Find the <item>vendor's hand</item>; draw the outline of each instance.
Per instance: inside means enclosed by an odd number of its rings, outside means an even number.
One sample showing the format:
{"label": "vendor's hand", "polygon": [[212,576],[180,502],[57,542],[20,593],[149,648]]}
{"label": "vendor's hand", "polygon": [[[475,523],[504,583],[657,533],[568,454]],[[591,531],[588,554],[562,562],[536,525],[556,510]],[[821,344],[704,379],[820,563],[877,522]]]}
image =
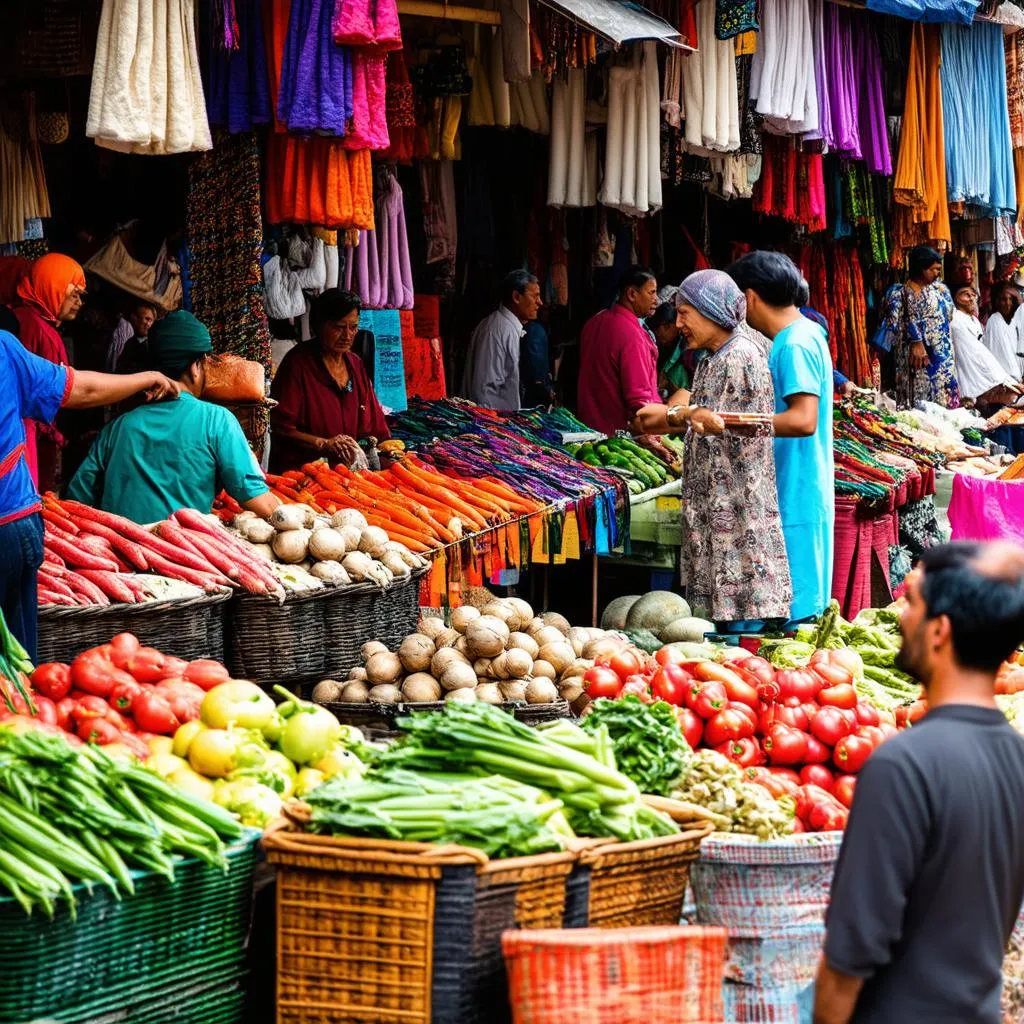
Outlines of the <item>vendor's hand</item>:
{"label": "vendor's hand", "polygon": [[355,439],[349,435],[341,434],[325,440],[325,451],[347,466],[355,460],[360,450],[359,446]]}
{"label": "vendor's hand", "polygon": [[147,401],[156,401],[170,398],[177,399],[181,391],[181,384],[158,372],[154,371],[149,375],[151,382],[144,391]]}
{"label": "vendor's hand", "polygon": [[708,409],[698,408],[692,412],[689,422],[691,428],[697,435],[720,435],[724,433],[725,423],[719,415]]}
{"label": "vendor's hand", "polygon": [[924,369],[928,366],[930,361],[927,349],[924,344],[918,342],[911,345],[909,356],[909,364],[911,369],[917,371]]}

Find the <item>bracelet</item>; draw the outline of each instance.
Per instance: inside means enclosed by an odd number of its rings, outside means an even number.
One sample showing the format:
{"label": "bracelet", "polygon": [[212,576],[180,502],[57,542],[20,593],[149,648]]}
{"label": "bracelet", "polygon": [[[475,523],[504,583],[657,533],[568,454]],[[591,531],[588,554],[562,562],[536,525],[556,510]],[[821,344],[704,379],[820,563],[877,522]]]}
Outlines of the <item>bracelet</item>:
{"label": "bracelet", "polygon": [[670,427],[677,427],[681,424],[677,422],[676,418],[682,409],[682,405],[675,405],[667,408],[666,413],[666,421]]}

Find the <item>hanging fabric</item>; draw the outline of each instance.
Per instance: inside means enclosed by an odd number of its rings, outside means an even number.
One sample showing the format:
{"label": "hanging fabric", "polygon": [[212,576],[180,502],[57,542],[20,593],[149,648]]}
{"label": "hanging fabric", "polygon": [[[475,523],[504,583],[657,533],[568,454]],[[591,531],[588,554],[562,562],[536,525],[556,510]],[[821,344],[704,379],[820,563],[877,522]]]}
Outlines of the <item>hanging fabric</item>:
{"label": "hanging fabric", "polygon": [[50,217],[51,212],[44,170],[37,135],[34,93],[25,93],[7,100],[0,108],[0,244],[20,243],[34,236],[30,226],[37,223],[40,229],[38,237],[42,237],[39,219]]}
{"label": "hanging fabric", "polygon": [[757,31],[759,27],[756,15],[757,0],[716,0],[715,37],[721,40],[731,39],[744,33]]}
{"label": "hanging fabric", "polygon": [[714,39],[715,0],[699,0],[696,9],[699,38],[705,42],[699,51],[686,54],[683,60],[683,99],[686,147],[692,153],[704,155],[714,152],[733,152],[740,148],[739,106],[735,50],[733,42]]}
{"label": "hanging fabric", "polygon": [[209,123],[214,126],[224,127],[233,133],[252,131],[255,126],[270,123],[272,116],[264,34],[260,0],[236,0],[235,12],[237,19],[233,24],[233,38],[229,38],[222,22],[213,24],[209,39],[206,84],[206,100]]}
{"label": "hanging fabric", "polygon": [[766,128],[779,134],[799,134],[816,132],[819,126],[815,73],[814,38],[810,17],[809,0],[762,0],[759,44],[753,59],[750,96],[757,100],[756,109],[765,119]]}
{"label": "hanging fabric", "polygon": [[396,0],[336,0],[332,23],[332,30],[335,43],[346,46],[370,48],[380,54],[402,49],[403,44]]}
{"label": "hanging fabric", "polygon": [[212,147],[196,43],[194,0],[151,0],[142,4],[134,0],[104,0],[99,25],[85,134],[103,147],[123,152],[156,155],[208,150]]}
{"label": "hanging fabric", "polygon": [[887,14],[912,21],[934,23],[954,22],[970,26],[980,5],[980,0],[866,0],[866,9],[882,14]]}
{"label": "hanging fabric", "polygon": [[552,88],[551,137],[549,156],[548,205],[558,207],[579,207],[596,205],[597,196],[597,139],[595,133],[586,131],[585,116],[586,70],[573,68],[564,75],[555,76]]}
{"label": "hanging fabric", "polygon": [[386,150],[390,147],[386,110],[386,58],[380,54],[362,48],[351,51],[352,81],[353,85],[352,102],[352,122],[344,140],[345,148],[355,150]]}

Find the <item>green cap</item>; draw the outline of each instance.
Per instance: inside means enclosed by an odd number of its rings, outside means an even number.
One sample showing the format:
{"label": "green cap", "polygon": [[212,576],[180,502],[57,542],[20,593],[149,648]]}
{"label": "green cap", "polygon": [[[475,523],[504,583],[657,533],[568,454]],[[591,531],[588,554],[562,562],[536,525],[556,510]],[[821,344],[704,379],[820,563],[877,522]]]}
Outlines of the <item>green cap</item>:
{"label": "green cap", "polygon": [[197,358],[213,351],[210,332],[200,321],[189,312],[179,310],[168,314],[157,321],[150,331],[148,337],[149,361],[154,369],[173,379],[178,379]]}

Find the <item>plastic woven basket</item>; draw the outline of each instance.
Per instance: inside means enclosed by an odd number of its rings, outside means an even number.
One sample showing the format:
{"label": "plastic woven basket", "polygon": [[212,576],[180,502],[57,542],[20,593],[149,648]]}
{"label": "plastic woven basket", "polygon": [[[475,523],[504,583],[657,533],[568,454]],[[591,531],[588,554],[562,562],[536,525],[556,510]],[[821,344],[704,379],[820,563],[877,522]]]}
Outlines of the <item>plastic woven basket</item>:
{"label": "plastic woven basket", "polygon": [[[59,905],[52,922],[37,914],[29,918],[9,896],[0,900],[0,1024],[42,1020],[74,1024],[125,1021],[142,1024],[176,1021],[241,1021],[240,1012],[250,914],[252,878],[259,834],[253,830],[228,849],[229,871],[225,873],[193,858],[176,862],[174,883],[146,871],[133,873],[136,893],[117,902],[107,889],[96,887],[91,894],[77,885],[78,921],[72,921],[64,904]],[[196,1004],[210,1000],[210,1015],[189,1010],[184,993],[195,988]]]}
{"label": "plastic woven basket", "polygon": [[514,1024],[712,1024],[723,1020],[722,983],[726,937],[725,928],[667,927],[506,932],[502,940],[508,971]]}
{"label": "plastic woven basket", "polygon": [[268,860],[277,870],[277,1024],[499,1024],[508,1019],[506,980],[500,942],[502,932],[510,928],[547,928],[565,925],[566,884],[576,856],[567,852],[491,861],[481,851],[458,847],[310,835],[292,830],[283,822],[272,825],[263,838]]}
{"label": "plastic woven basket", "polygon": [[70,661],[85,649],[106,643],[117,633],[128,631],[137,635],[143,644],[156,647],[167,654],[185,659],[208,658],[223,660],[225,611],[232,591],[225,591],[189,598],[97,607],[46,606],[39,608],[38,641],[38,662]]}
{"label": "plastic woven basket", "polygon": [[681,918],[691,863],[698,858],[701,841],[711,832],[711,823],[694,823],[686,830],[676,835],[624,843],[593,841],[582,849],[574,874],[585,879],[587,908],[583,923],[592,927],[615,928],[630,926],[677,925]]}

